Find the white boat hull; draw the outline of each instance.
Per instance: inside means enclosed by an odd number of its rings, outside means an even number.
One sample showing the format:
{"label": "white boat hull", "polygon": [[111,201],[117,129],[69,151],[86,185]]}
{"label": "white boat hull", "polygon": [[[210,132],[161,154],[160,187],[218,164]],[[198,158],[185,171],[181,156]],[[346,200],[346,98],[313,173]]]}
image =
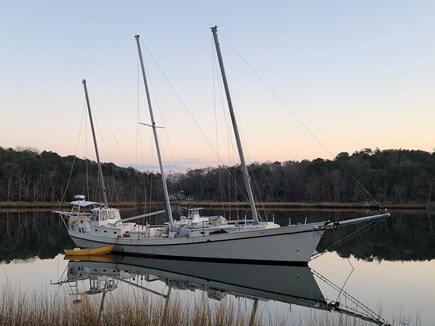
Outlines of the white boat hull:
{"label": "white boat hull", "polygon": [[98,247],[105,245],[114,245],[113,252],[134,255],[169,257],[198,260],[264,262],[298,264],[307,264],[314,252],[324,232],[323,223],[306,224],[245,232],[240,232],[217,234],[200,237],[150,238],[135,239],[131,237],[123,238],[109,238],[88,233],[80,233],[69,230],[69,234],[77,246],[89,248]]}

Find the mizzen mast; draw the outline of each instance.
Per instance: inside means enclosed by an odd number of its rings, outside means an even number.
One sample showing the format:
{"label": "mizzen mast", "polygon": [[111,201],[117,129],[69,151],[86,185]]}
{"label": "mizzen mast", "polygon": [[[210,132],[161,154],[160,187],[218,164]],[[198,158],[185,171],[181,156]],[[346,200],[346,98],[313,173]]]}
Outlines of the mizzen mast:
{"label": "mizzen mast", "polygon": [[99,154],[94,127],[91,109],[89,99],[87,87],[85,78],[82,82],[84,87],[85,95],[88,111],[91,127],[96,155],[97,160],[99,177],[101,184],[103,196],[105,207],[108,207],[107,192],[105,186],[100,159]]}
{"label": "mizzen mast", "polygon": [[250,181],[250,177],[247,168],[243,150],[238,129],[237,123],[234,112],[228,84],[225,72],[223,60],[219,42],[217,34],[217,25],[211,28],[213,34],[216,50],[221,72],[228,105],[236,141],[241,163],[242,172],[244,180],[245,187],[247,191],[249,201],[252,213],[252,217],[255,224],[259,224],[258,216],[256,208],[252,189]]}
{"label": "mizzen mast", "polygon": [[157,133],[156,126],[153,113],[152,105],[149,92],[143,60],[141,48],[140,46],[139,35],[135,35],[135,39],[136,39],[139,56],[144,84],[147,100],[150,116],[151,121],[151,125],[153,132],[157,153],[159,164],[161,176],[163,187],[165,197],[166,207],[170,224],[173,224],[173,218],[166,181],[163,167],[161,155]]}

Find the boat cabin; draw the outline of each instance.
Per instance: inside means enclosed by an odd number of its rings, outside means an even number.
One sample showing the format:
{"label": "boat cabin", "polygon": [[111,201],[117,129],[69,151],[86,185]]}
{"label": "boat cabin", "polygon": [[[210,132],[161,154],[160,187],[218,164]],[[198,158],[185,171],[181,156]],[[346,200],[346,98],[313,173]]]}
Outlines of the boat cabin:
{"label": "boat cabin", "polygon": [[119,209],[113,208],[103,207],[105,208],[95,208],[91,210],[91,224],[100,226],[110,224],[114,224],[121,221],[121,218],[120,214]]}

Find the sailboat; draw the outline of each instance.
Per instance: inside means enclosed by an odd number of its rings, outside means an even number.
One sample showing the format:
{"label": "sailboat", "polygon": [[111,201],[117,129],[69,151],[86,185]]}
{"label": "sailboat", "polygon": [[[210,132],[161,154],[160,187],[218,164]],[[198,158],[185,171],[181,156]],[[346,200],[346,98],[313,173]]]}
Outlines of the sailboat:
{"label": "sailboat", "polygon": [[[93,133],[100,178],[105,202],[103,206],[92,209],[89,215],[77,209],[90,203],[83,199],[72,202],[74,208],[69,212],[56,211],[63,217],[69,234],[78,247],[93,248],[108,245],[114,245],[112,252],[132,255],[155,256],[177,259],[249,262],[307,265],[324,233],[328,229],[389,217],[389,213],[383,212],[373,215],[341,221],[328,221],[281,226],[273,222],[260,221],[256,207],[238,129],[225,72],[216,26],[211,28],[213,35],[234,132],[239,153],[246,191],[248,195],[252,216],[249,220],[228,221],[221,216],[174,220],[171,208],[160,151],[158,138],[139,39],[139,35],[135,35],[151,122],[151,124],[146,124],[152,128],[158,157],[166,205],[166,210],[142,215],[138,217],[167,213],[168,223],[164,225],[140,225],[129,221],[139,217],[121,219],[118,209],[108,208],[95,134]],[[91,124],[92,120],[85,80],[84,85]]]}

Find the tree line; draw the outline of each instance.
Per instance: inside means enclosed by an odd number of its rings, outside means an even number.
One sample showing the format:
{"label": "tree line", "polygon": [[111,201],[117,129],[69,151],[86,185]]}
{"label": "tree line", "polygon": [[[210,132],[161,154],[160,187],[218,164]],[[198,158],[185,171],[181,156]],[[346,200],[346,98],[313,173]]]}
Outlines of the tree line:
{"label": "tree line", "polygon": [[[15,150],[10,148],[4,149],[0,147],[0,201],[35,202],[50,202],[71,201],[78,194],[82,194],[91,200],[102,201],[101,186],[99,181],[96,162],[71,156],[61,157],[56,153],[45,151],[39,153],[31,149]],[[162,194],[160,176],[152,173],[141,172],[133,168],[119,167],[112,163],[102,163],[102,170],[105,177],[105,186],[109,196],[109,200],[114,202],[133,201],[143,202],[148,198],[161,198]]]}
{"label": "tree line", "polygon": [[[363,149],[352,154],[342,152],[333,159],[319,159],[297,161],[253,163],[248,166],[255,195],[258,200],[268,202],[356,202],[373,201],[402,203],[411,202],[429,202],[433,200],[435,177],[435,152],[430,153],[425,151],[396,149],[386,150]],[[97,201],[101,192],[95,162],[71,156],[62,157],[55,153],[46,151],[40,153],[27,149],[23,150],[5,149],[0,147],[0,201],[19,201],[46,202],[69,201],[77,194],[84,194]],[[243,177],[239,165],[201,168],[190,170],[184,173],[176,173],[168,176],[168,186],[173,198],[218,201],[246,201],[247,196],[243,186]],[[119,167],[112,163],[103,163],[102,167],[110,202],[130,201],[139,202],[163,199],[160,174],[140,171],[133,168]]]}
{"label": "tree line", "polygon": [[[427,202],[433,200],[433,190],[435,182],[435,152],[431,153],[419,150],[378,150],[364,149],[351,154],[344,152],[339,154],[332,160],[319,159],[298,161],[255,163],[248,167],[256,197],[263,201],[286,202],[356,202],[372,201],[404,203],[409,202]],[[236,185],[243,185],[242,175],[239,166],[195,169],[179,176],[178,181],[186,194],[192,194],[197,198],[213,200],[219,200],[227,198],[238,200],[245,200],[246,196],[244,189]],[[220,182],[225,178],[227,182]]]}

